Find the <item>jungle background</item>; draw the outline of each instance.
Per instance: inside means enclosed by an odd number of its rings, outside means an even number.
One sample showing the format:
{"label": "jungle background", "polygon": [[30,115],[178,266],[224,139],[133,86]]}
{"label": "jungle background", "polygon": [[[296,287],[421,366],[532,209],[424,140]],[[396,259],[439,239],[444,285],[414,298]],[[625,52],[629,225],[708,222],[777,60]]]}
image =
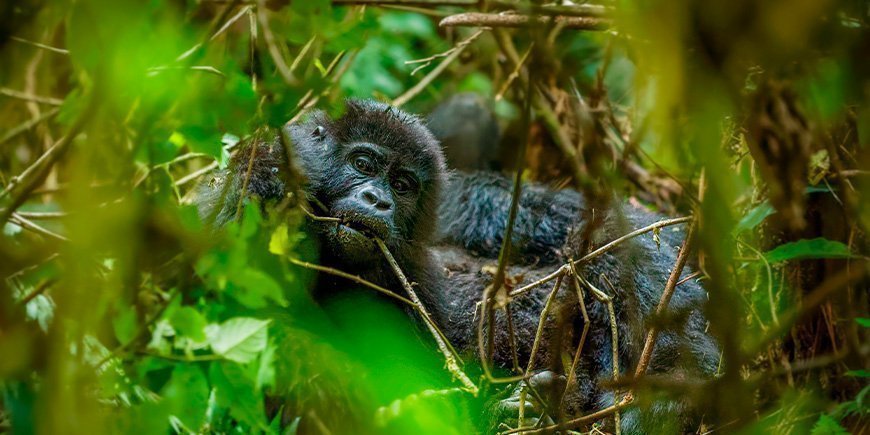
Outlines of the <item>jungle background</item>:
{"label": "jungle background", "polygon": [[[419,347],[404,319],[376,306],[346,306],[346,317],[356,324],[357,353],[342,352],[329,322],[305,293],[311,271],[286,260],[305,255],[297,233],[303,215],[271,226],[251,206],[240,220],[217,234],[202,226],[189,194],[203,175],[226,164],[237,145],[264,128],[278,128],[315,107],[335,112],[346,97],[375,98],[423,115],[452,95],[472,91],[491,104],[500,125],[503,169],[556,188],[572,187],[592,198],[615,194],[668,215],[692,215],[699,225],[695,245],[698,274],[710,294],[706,314],[721,347],[724,370],[716,379],[658,384],[640,377],[629,385],[638,401],[664,391],[689,397],[714,421],[697,432],[859,434],[868,431],[868,245],[870,162],[870,4],[858,0],[602,1],[598,2],[305,0],[13,0],[0,3],[0,276],[0,432],[37,433],[296,432],[302,425],[324,433],[358,432],[330,417],[330,407],[351,407],[369,415],[373,427],[398,433],[466,433],[476,427],[476,413],[459,404],[466,392],[435,388],[418,372],[400,367],[444,367],[442,356]],[[268,398],[301,391],[300,408],[275,410]],[[385,347],[408,358],[402,362],[378,360]],[[596,432],[596,425],[573,428]]]}

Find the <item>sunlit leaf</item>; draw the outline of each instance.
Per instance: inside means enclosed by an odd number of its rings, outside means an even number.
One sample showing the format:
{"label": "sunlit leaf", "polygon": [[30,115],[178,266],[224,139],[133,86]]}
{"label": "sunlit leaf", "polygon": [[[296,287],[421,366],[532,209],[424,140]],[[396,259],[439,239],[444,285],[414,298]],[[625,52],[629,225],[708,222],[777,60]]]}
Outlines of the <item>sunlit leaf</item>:
{"label": "sunlit leaf", "polygon": [[207,332],[209,341],[215,353],[233,361],[241,363],[247,363],[252,361],[256,358],[258,353],[264,350],[267,344],[267,326],[270,321],[252,318],[238,317],[224,322],[216,328],[210,328]]}

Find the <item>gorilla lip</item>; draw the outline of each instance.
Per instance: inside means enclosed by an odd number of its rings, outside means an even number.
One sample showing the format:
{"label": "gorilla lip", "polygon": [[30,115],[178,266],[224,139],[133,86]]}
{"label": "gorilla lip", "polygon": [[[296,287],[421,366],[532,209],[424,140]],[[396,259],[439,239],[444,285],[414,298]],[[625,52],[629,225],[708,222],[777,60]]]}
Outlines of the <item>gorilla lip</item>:
{"label": "gorilla lip", "polygon": [[382,225],[378,225],[378,223],[356,218],[349,216],[343,216],[339,224],[343,227],[362,234],[369,237],[376,237],[381,239],[385,239],[386,233]]}

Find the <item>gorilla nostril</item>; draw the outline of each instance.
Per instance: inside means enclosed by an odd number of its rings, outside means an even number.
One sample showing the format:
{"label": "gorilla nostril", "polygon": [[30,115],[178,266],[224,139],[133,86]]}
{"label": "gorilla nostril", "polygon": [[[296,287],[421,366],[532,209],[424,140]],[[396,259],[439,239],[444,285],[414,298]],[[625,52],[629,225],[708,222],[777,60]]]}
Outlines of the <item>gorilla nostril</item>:
{"label": "gorilla nostril", "polygon": [[362,197],[368,204],[375,205],[379,202],[377,195],[372,191],[370,190],[366,190],[361,193]]}
{"label": "gorilla nostril", "polygon": [[360,191],[360,196],[365,204],[373,206],[380,211],[387,211],[391,209],[393,205],[389,198],[385,194],[374,188],[368,188]]}

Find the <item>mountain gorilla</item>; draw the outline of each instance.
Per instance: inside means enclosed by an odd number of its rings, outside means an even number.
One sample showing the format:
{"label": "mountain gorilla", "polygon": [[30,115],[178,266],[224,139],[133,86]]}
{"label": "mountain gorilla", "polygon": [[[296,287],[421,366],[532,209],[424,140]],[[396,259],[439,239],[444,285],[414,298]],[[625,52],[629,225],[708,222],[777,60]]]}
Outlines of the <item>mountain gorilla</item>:
{"label": "mountain gorilla", "polygon": [[[461,355],[476,359],[478,306],[482,291],[489,283],[506,223],[512,183],[501,175],[490,173],[448,173],[440,145],[419,118],[383,104],[369,101],[348,101],[344,114],[335,120],[318,111],[305,121],[285,128],[293,147],[295,161],[307,180],[302,187],[317,214],[339,219],[308,219],[307,228],[320,244],[320,264],[356,275],[403,295],[403,288],[371,237],[378,237],[386,243],[434,320]],[[614,403],[614,394],[600,382],[612,379],[611,330],[606,307],[585,292],[584,301],[591,324],[572,385],[565,389],[565,379],[584,326],[572,278],[566,278],[551,310],[531,385],[547,403],[538,408],[551,417],[582,414]],[[598,278],[604,274],[615,286],[614,302],[619,332],[619,365],[623,371],[630,370],[639,358],[646,330],[675,259],[674,237],[664,237],[660,247],[647,236],[634,240],[586,265],[581,274],[607,292],[611,290]],[[533,281],[555,269],[554,265],[570,258],[583,225],[579,218],[583,203],[581,195],[571,190],[554,191],[528,183],[521,198],[513,246],[519,255],[507,275],[515,286]],[[239,151],[228,168],[201,189],[198,200],[202,216],[218,226],[232,218],[241,195],[267,202],[284,198],[289,180],[289,168],[280,140],[256,144],[251,152]],[[705,292],[693,281],[680,285],[669,306],[677,315],[655,320],[663,330],[656,344],[649,372],[659,373],[714,372],[718,355],[714,341],[705,333],[706,322],[699,309]],[[515,347],[511,345],[504,309],[496,312],[493,364],[506,375],[513,366],[515,350],[521,367],[525,367],[530,356],[539,318],[552,285],[547,283],[511,302]],[[650,409],[627,411],[621,422],[625,432],[656,431],[685,428],[688,414],[677,401],[659,400]],[[626,205],[607,211],[606,225],[592,234],[592,245],[599,245],[659,218],[654,214]],[[317,301],[357,284],[333,275],[319,273],[313,293]],[[518,412],[515,396],[493,398],[495,415]],[[662,422],[675,419],[673,427],[665,428]]]}

